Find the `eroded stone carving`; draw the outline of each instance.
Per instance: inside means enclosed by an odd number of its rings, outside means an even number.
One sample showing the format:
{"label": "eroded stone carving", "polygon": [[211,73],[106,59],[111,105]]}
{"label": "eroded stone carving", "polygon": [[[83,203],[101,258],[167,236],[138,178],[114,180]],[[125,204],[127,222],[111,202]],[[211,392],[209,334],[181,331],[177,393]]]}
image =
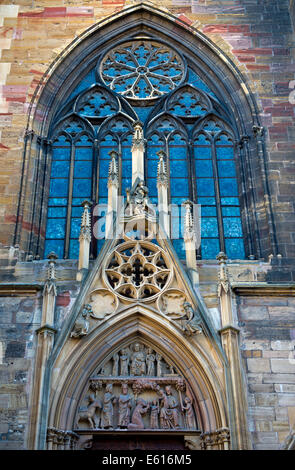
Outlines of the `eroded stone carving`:
{"label": "eroded stone carving", "polygon": [[88,304],[84,305],[84,306],[75,323],[72,331],[70,336],[75,338],[79,338],[88,334],[89,328],[89,318],[92,311],[91,305]]}
{"label": "eroded stone carving", "polygon": [[107,431],[113,429],[130,430],[134,429],[175,430],[179,429],[196,430],[196,419],[192,396],[186,395],[186,385],[184,380],[173,364],[149,345],[145,345],[142,341],[138,340],[123,347],[104,360],[97,370],[97,375],[91,377],[89,383],[89,392],[85,394],[83,402],[85,409],[79,408],[77,422],[82,429],[94,429]]}
{"label": "eroded stone carving", "polygon": [[116,310],[118,303],[117,299],[111,292],[106,289],[98,289],[92,292],[90,296],[90,300],[89,304],[90,304],[92,310],[90,314],[92,318],[101,320],[108,315],[112,314]]}

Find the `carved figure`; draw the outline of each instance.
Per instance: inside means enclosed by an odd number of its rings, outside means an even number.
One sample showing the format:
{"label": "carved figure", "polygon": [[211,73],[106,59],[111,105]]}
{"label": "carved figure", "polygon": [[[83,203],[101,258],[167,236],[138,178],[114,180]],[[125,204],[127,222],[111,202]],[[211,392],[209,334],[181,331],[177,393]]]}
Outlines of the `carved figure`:
{"label": "carved figure", "polygon": [[148,348],[146,357],[147,371],[147,375],[150,376],[154,376],[155,374],[155,361],[156,357],[151,348]]}
{"label": "carved figure", "polygon": [[171,388],[169,385],[165,387],[165,391],[160,388],[159,392],[161,404],[160,415],[160,426],[165,429],[172,428],[179,428],[179,418],[178,405],[177,401],[173,395],[172,396]]}
{"label": "carved figure", "polygon": [[78,338],[87,335],[89,328],[89,317],[92,312],[92,308],[89,304],[85,304],[82,311],[79,315],[75,323],[72,331],[70,336],[76,338]]}
{"label": "carved figure", "polygon": [[154,399],[150,407],[151,410],[150,415],[150,428],[153,429],[158,429],[159,427],[158,417],[159,413],[159,404],[157,400],[155,399]]}
{"label": "carved figure", "polygon": [[128,426],[128,429],[144,429],[144,423],[142,417],[142,416],[148,412],[149,406],[143,398],[139,398],[136,406],[133,413],[132,417],[131,422]]}
{"label": "carved figure", "polygon": [[148,211],[149,206],[148,199],[147,194],[148,196],[148,188],[145,186],[143,181],[141,181],[137,187],[134,193],[133,197],[133,201],[135,205],[134,210],[134,214],[137,215],[141,215]]}
{"label": "carved figure", "polygon": [[186,317],[185,318],[181,320],[182,326],[182,328],[187,336],[192,336],[190,335],[202,333],[201,318],[199,314],[193,310],[192,305],[188,302],[184,302],[183,306],[186,313]]}
{"label": "carved figure", "polygon": [[157,377],[161,377],[162,375],[162,356],[159,354],[156,355],[157,363]]}
{"label": "carved figure", "polygon": [[113,428],[113,403],[115,402],[116,398],[113,394],[113,388],[112,384],[107,384],[106,386],[105,393],[103,398],[102,419],[102,423],[101,423],[103,428]]}
{"label": "carved figure", "polygon": [[119,407],[119,413],[118,426],[122,428],[127,428],[130,422],[130,410],[132,405],[131,404],[131,397],[128,393],[128,385],[123,383],[121,389],[122,387],[122,392],[119,397],[118,401]]}
{"label": "carved figure", "polygon": [[128,350],[126,349],[122,349],[120,352],[120,375],[123,376],[127,376],[129,375],[128,371],[129,359]]}
{"label": "carved figure", "polygon": [[139,343],[135,343],[134,348],[134,353],[132,354],[130,370],[130,375],[137,376],[139,376],[144,375],[146,370],[145,357],[144,353],[140,349],[140,345]]}
{"label": "carved figure", "polygon": [[96,415],[96,410],[97,408],[101,409],[102,405],[100,401],[96,398],[95,394],[90,394],[88,398],[89,402],[88,406],[86,411],[80,411],[78,417],[77,424],[77,428],[78,426],[79,421],[87,421],[89,424],[91,429],[95,429],[95,428],[99,427],[99,421],[97,424],[95,413]]}
{"label": "carved figure", "polygon": [[115,353],[112,359],[113,361],[112,376],[117,377],[119,374],[119,357],[118,353]]}
{"label": "carved figure", "polygon": [[182,411],[185,411],[185,427],[189,429],[195,429],[196,425],[195,424],[194,410],[193,412],[192,399],[191,401],[190,397],[186,396],[184,399],[184,404],[182,404]]}

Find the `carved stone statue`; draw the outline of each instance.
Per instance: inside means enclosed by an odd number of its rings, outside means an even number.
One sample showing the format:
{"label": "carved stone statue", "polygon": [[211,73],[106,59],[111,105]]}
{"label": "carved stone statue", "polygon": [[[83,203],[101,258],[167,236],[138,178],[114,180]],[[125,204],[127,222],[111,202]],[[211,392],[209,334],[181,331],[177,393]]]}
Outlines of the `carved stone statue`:
{"label": "carved stone statue", "polygon": [[149,206],[148,199],[147,194],[148,196],[148,188],[145,186],[143,181],[141,181],[137,187],[135,191],[133,196],[134,210],[134,214],[137,215],[141,215],[148,211]]}
{"label": "carved stone statue", "polygon": [[89,403],[86,411],[80,411],[78,415],[77,426],[78,427],[79,420],[80,421],[87,421],[89,424],[91,429],[95,429],[95,428],[99,427],[99,421],[97,424],[96,419],[96,410],[97,408],[101,409],[102,405],[100,401],[96,398],[95,394],[90,394],[88,398]]}
{"label": "carved stone statue", "polygon": [[181,319],[182,327],[183,330],[185,335],[190,336],[194,334],[198,334],[202,333],[202,331],[201,318],[199,314],[193,310],[192,305],[188,302],[184,302],[183,306],[186,313],[185,317]]}
{"label": "carved stone statue", "polygon": [[149,406],[143,398],[139,398],[136,406],[133,413],[132,417],[131,422],[128,426],[128,429],[144,429],[144,423],[142,417],[142,416],[146,414],[149,408]]}
{"label": "carved stone statue", "polygon": [[117,377],[119,374],[119,357],[118,353],[115,353],[112,359],[113,360],[112,375],[112,376]]}
{"label": "carved stone statue", "polygon": [[155,376],[155,361],[156,357],[151,348],[148,348],[146,357],[147,371],[147,376]]}
{"label": "carved stone statue", "polygon": [[161,404],[160,415],[160,424],[161,428],[166,429],[170,428],[174,429],[179,427],[179,419],[178,402],[172,394],[170,385],[166,385],[165,390],[160,389],[159,392]]}
{"label": "carved stone statue", "polygon": [[79,338],[83,336],[88,335],[87,334],[89,330],[89,317],[92,312],[92,310],[91,305],[87,304],[85,304],[82,311],[79,315],[75,323],[72,331],[70,336],[75,338]]}
{"label": "carved stone statue", "polygon": [[127,428],[130,422],[130,410],[132,405],[131,404],[131,397],[128,393],[128,385],[124,383],[123,383],[121,389],[122,387],[122,392],[119,397],[118,401],[119,407],[119,413],[118,426],[121,428]]}
{"label": "carved stone statue", "polygon": [[105,393],[103,399],[102,418],[102,422],[101,424],[103,428],[113,428],[113,403],[115,402],[116,398],[113,394],[113,388],[112,384],[107,384],[106,386]]}
{"label": "carved stone statue", "polygon": [[161,377],[162,375],[162,356],[159,354],[156,355],[157,365],[157,377]]}
{"label": "carved stone statue", "polygon": [[145,355],[143,351],[141,351],[139,343],[135,343],[134,347],[134,351],[131,358],[130,375],[137,376],[141,376],[145,374],[146,370]]}
{"label": "carved stone statue", "polygon": [[150,428],[153,429],[158,429],[159,427],[159,423],[158,419],[159,413],[159,404],[157,399],[154,399],[150,407]]}
{"label": "carved stone statue", "polygon": [[184,399],[184,403],[182,405],[182,409],[185,413],[185,427],[188,429],[195,429],[196,426],[195,421],[194,413],[192,403],[192,399],[191,401],[190,397],[186,396]]}
{"label": "carved stone statue", "polygon": [[129,374],[128,370],[129,360],[128,350],[126,349],[122,349],[120,352],[120,375],[123,376],[128,376]]}

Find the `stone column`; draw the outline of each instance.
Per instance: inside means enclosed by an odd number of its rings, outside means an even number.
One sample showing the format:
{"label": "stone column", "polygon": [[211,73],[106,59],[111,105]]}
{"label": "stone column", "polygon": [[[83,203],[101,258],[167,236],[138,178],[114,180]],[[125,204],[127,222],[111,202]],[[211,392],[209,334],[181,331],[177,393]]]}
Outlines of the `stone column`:
{"label": "stone column", "polygon": [[144,181],[144,150],[145,142],[143,134],[142,124],[139,122],[134,123],[134,132],[132,144],[132,187],[137,179]]}
{"label": "stone column", "polygon": [[184,238],[186,257],[186,262],[190,277],[192,281],[193,285],[199,285],[199,275],[197,265],[196,255],[197,245],[197,234],[195,230],[194,218],[192,213],[193,203],[188,200],[183,203],[185,207],[185,213],[184,234]]}
{"label": "stone column", "polygon": [[29,447],[31,449],[38,449],[39,431],[40,421],[42,410],[42,401],[44,386],[44,378],[47,362],[53,346],[54,340],[54,336],[56,332],[54,328],[54,320],[55,302],[57,293],[56,286],[55,267],[57,256],[53,252],[48,255],[49,260],[48,273],[48,277],[45,283],[43,291],[42,319],[40,328],[36,329],[37,339],[36,355],[35,359],[33,385],[30,422]]}
{"label": "stone column", "polygon": [[229,372],[227,380],[230,416],[232,450],[250,449],[251,447],[248,431],[246,412],[247,408],[247,402],[245,394],[246,385],[245,385],[242,374],[242,367],[239,346],[239,334],[240,330],[238,329],[234,318],[232,306],[232,293],[226,265],[227,256],[222,251],[217,257],[220,266],[218,288],[218,293],[220,305],[221,317],[221,323],[222,327],[219,332],[221,336],[222,345],[228,360]]}
{"label": "stone column", "polygon": [[118,211],[118,191],[119,187],[118,168],[117,163],[118,155],[116,151],[111,151],[109,154],[111,158],[109,169],[108,184],[108,211],[106,217],[106,222],[105,235],[106,239],[112,239],[114,235],[114,219]]}
{"label": "stone column", "polygon": [[82,204],[84,209],[82,214],[81,227],[79,239],[79,250],[78,271],[76,277],[77,281],[82,281],[88,271],[89,265],[90,246],[91,240],[91,224],[90,209],[92,202],[88,200],[84,200]]}
{"label": "stone column", "polygon": [[170,237],[170,219],[169,215],[168,192],[168,181],[166,165],[165,160],[166,154],[162,150],[156,154],[159,156],[159,160],[157,172],[157,186],[158,194],[159,216],[159,220],[161,225],[166,233],[168,238]]}

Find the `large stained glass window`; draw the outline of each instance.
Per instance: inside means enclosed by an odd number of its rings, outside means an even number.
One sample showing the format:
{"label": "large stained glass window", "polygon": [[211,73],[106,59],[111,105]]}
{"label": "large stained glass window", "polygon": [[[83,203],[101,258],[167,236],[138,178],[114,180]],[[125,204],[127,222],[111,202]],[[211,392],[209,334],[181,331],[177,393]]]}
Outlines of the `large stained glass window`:
{"label": "large stained glass window", "polygon": [[[78,257],[78,242],[82,209],[81,202],[87,198],[102,207],[107,203],[107,181],[111,150],[117,151],[121,194],[126,195],[126,189],[131,187],[131,152],[133,125],[138,120],[143,123],[146,141],[145,176],[152,203],[157,203],[157,179],[158,151],[164,151],[167,157],[166,165],[169,178],[169,195],[171,207],[171,239],[180,258],[184,259],[183,227],[181,216],[183,202],[188,199],[201,206],[201,245],[198,252],[199,258],[214,259],[221,249],[232,259],[243,259],[245,255],[241,217],[235,146],[236,137],[234,124],[230,122],[230,111],[212,89],[205,75],[200,74],[196,66],[167,44],[145,38],[121,43],[107,52],[71,92],[64,106],[53,121],[57,124],[51,129],[52,154],[45,250],[45,255],[53,250],[61,257],[74,259]],[[101,239],[93,241],[98,252],[103,242]]]}

